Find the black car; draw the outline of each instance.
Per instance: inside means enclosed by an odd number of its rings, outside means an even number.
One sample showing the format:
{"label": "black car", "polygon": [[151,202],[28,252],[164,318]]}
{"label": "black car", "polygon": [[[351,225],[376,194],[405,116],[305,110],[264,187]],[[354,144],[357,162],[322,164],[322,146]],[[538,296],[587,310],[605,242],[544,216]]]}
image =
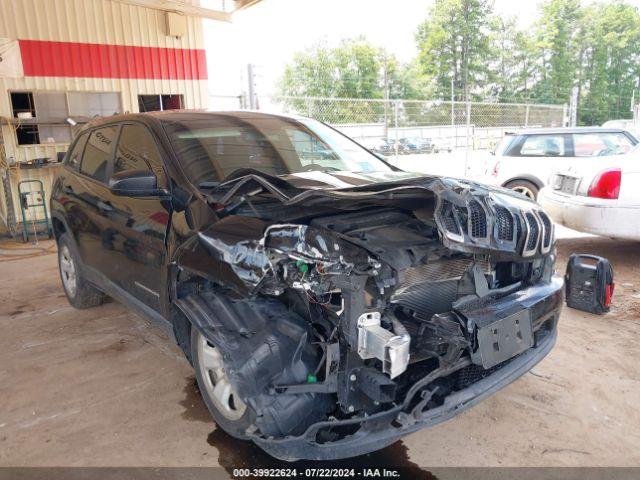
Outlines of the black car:
{"label": "black car", "polygon": [[335,130],[314,120],[245,112],[216,113],[175,111],[117,116],[94,121],[83,128],[69,150],[52,192],[51,207],[63,286],[71,304],[79,309],[97,306],[108,294],[168,330],[194,367],[202,396],[217,424],[232,436],[253,441],[278,459],[330,459],[353,456],[381,448],[414,431],[451,418],[522,376],[552,349],[563,298],[563,281],[554,275],[555,252],[552,223],[538,205],[510,192],[465,181],[403,172],[386,163]]}
{"label": "black car", "polygon": [[398,141],[403,147],[404,153],[409,153],[413,154],[418,153],[431,153],[434,149],[431,139],[427,138],[415,137],[405,137],[407,138],[402,138]]}
{"label": "black car", "polygon": [[357,140],[360,144],[372,152],[378,154],[386,156],[394,155],[395,151],[391,142],[383,138],[364,138]]}

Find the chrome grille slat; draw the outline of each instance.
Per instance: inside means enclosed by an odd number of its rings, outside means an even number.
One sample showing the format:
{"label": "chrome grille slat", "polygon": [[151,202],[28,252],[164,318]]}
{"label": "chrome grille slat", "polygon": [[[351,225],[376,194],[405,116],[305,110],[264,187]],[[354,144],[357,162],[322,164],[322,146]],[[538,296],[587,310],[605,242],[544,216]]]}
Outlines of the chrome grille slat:
{"label": "chrome grille slat", "polygon": [[554,226],[549,216],[543,211],[536,208],[512,209],[498,202],[497,198],[477,196],[468,200],[465,206],[460,206],[446,200],[439,200],[438,206],[436,210],[436,221],[442,233],[448,238],[457,242],[464,243],[466,237],[473,243],[489,245],[502,250],[514,251],[520,245],[522,257],[530,257],[538,253],[546,254],[550,251],[554,240]]}
{"label": "chrome grille slat", "polygon": [[547,214],[544,211],[540,210],[536,212],[536,213],[540,221],[543,231],[541,242],[541,252],[546,253],[550,250],[553,236],[553,224]]}
{"label": "chrome grille slat", "polygon": [[524,213],[525,221],[527,229],[527,233],[523,249],[523,256],[531,256],[535,254],[538,248],[541,234],[541,227],[540,222],[532,211],[528,211]]}

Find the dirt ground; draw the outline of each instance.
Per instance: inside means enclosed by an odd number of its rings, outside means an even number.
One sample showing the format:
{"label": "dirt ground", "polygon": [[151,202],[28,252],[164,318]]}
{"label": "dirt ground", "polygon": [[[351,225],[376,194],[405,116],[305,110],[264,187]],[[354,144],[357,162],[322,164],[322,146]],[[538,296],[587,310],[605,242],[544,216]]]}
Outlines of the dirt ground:
{"label": "dirt ground", "polygon": [[[191,367],[164,334],[114,301],[92,310],[76,311],[67,304],[59,279],[54,244],[45,242],[36,250],[15,250],[16,244],[0,242],[0,466],[222,466],[227,469],[278,464],[250,443],[235,441],[216,429],[197,392]],[[602,255],[610,259],[617,275],[613,310],[605,316],[595,316],[565,308],[561,318],[558,344],[548,357],[531,372],[483,403],[442,425],[415,433],[379,453],[349,461],[352,465],[415,466],[640,466],[640,299],[640,244],[597,238],[560,240],[558,270],[564,272],[567,255],[574,251]]]}

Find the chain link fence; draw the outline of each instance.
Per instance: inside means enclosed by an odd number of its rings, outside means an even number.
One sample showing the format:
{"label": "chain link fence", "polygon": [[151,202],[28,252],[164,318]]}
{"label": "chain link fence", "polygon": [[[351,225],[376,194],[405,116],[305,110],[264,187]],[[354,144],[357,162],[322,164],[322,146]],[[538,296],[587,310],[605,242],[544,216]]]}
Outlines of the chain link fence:
{"label": "chain link fence", "polygon": [[[435,100],[431,101],[304,97],[260,96],[254,100],[253,105],[255,109],[273,112],[303,115],[328,123],[355,139],[384,139],[392,142],[407,138],[429,139],[438,150],[470,147],[473,151],[489,149],[501,139],[505,132],[530,127],[560,127],[566,125],[568,118],[568,109],[566,105],[472,102]],[[243,96],[231,97],[211,96],[211,108],[216,110],[245,109],[252,103]]]}
{"label": "chain link fence", "polygon": [[328,123],[354,138],[381,138],[391,140],[399,140],[403,138],[419,138],[431,140],[435,147],[441,149],[470,148],[474,150],[489,149],[502,138],[505,132],[528,127],[560,127],[566,124],[568,111],[566,106],[555,105],[443,101],[355,99],[319,98],[315,97],[262,97],[261,109],[304,115]]}
{"label": "chain link fence", "polygon": [[[256,96],[252,102],[245,97],[212,97],[210,107],[215,110],[232,110],[250,108],[267,112],[303,115],[328,123],[373,151],[384,155],[398,166],[411,170],[445,175],[468,176],[485,174],[488,154],[506,133],[525,128],[566,126],[568,121],[568,107],[564,105],[446,101],[442,100],[427,101],[306,97]],[[432,155],[442,153],[448,154],[443,157]]]}

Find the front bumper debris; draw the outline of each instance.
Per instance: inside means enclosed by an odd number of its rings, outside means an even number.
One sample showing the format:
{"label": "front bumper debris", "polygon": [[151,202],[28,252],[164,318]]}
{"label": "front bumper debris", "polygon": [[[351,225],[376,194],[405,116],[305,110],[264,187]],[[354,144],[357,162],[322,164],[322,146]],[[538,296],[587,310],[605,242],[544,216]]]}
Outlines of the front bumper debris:
{"label": "front bumper debris", "polygon": [[[327,460],[351,457],[380,449],[393,443],[402,437],[423,428],[441,423],[470,408],[527,373],[549,353],[555,343],[557,335],[557,322],[564,300],[563,281],[555,276],[550,283],[534,286],[518,291],[474,312],[466,310],[465,315],[489,318],[500,318],[507,312],[526,310],[530,312],[534,333],[534,346],[487,372],[491,373],[446,397],[441,405],[430,409],[424,409],[423,401],[409,410],[412,399],[425,387],[435,379],[428,376],[415,384],[408,392],[402,404],[385,411],[362,417],[344,420],[322,421],[310,426],[304,434],[279,439],[254,436],[252,440],[271,455],[282,460],[291,461],[300,459]],[[319,432],[326,429],[349,431],[353,432],[336,441],[322,443],[317,440]],[[471,365],[471,360],[467,357],[460,360],[437,378],[449,375]]]}

